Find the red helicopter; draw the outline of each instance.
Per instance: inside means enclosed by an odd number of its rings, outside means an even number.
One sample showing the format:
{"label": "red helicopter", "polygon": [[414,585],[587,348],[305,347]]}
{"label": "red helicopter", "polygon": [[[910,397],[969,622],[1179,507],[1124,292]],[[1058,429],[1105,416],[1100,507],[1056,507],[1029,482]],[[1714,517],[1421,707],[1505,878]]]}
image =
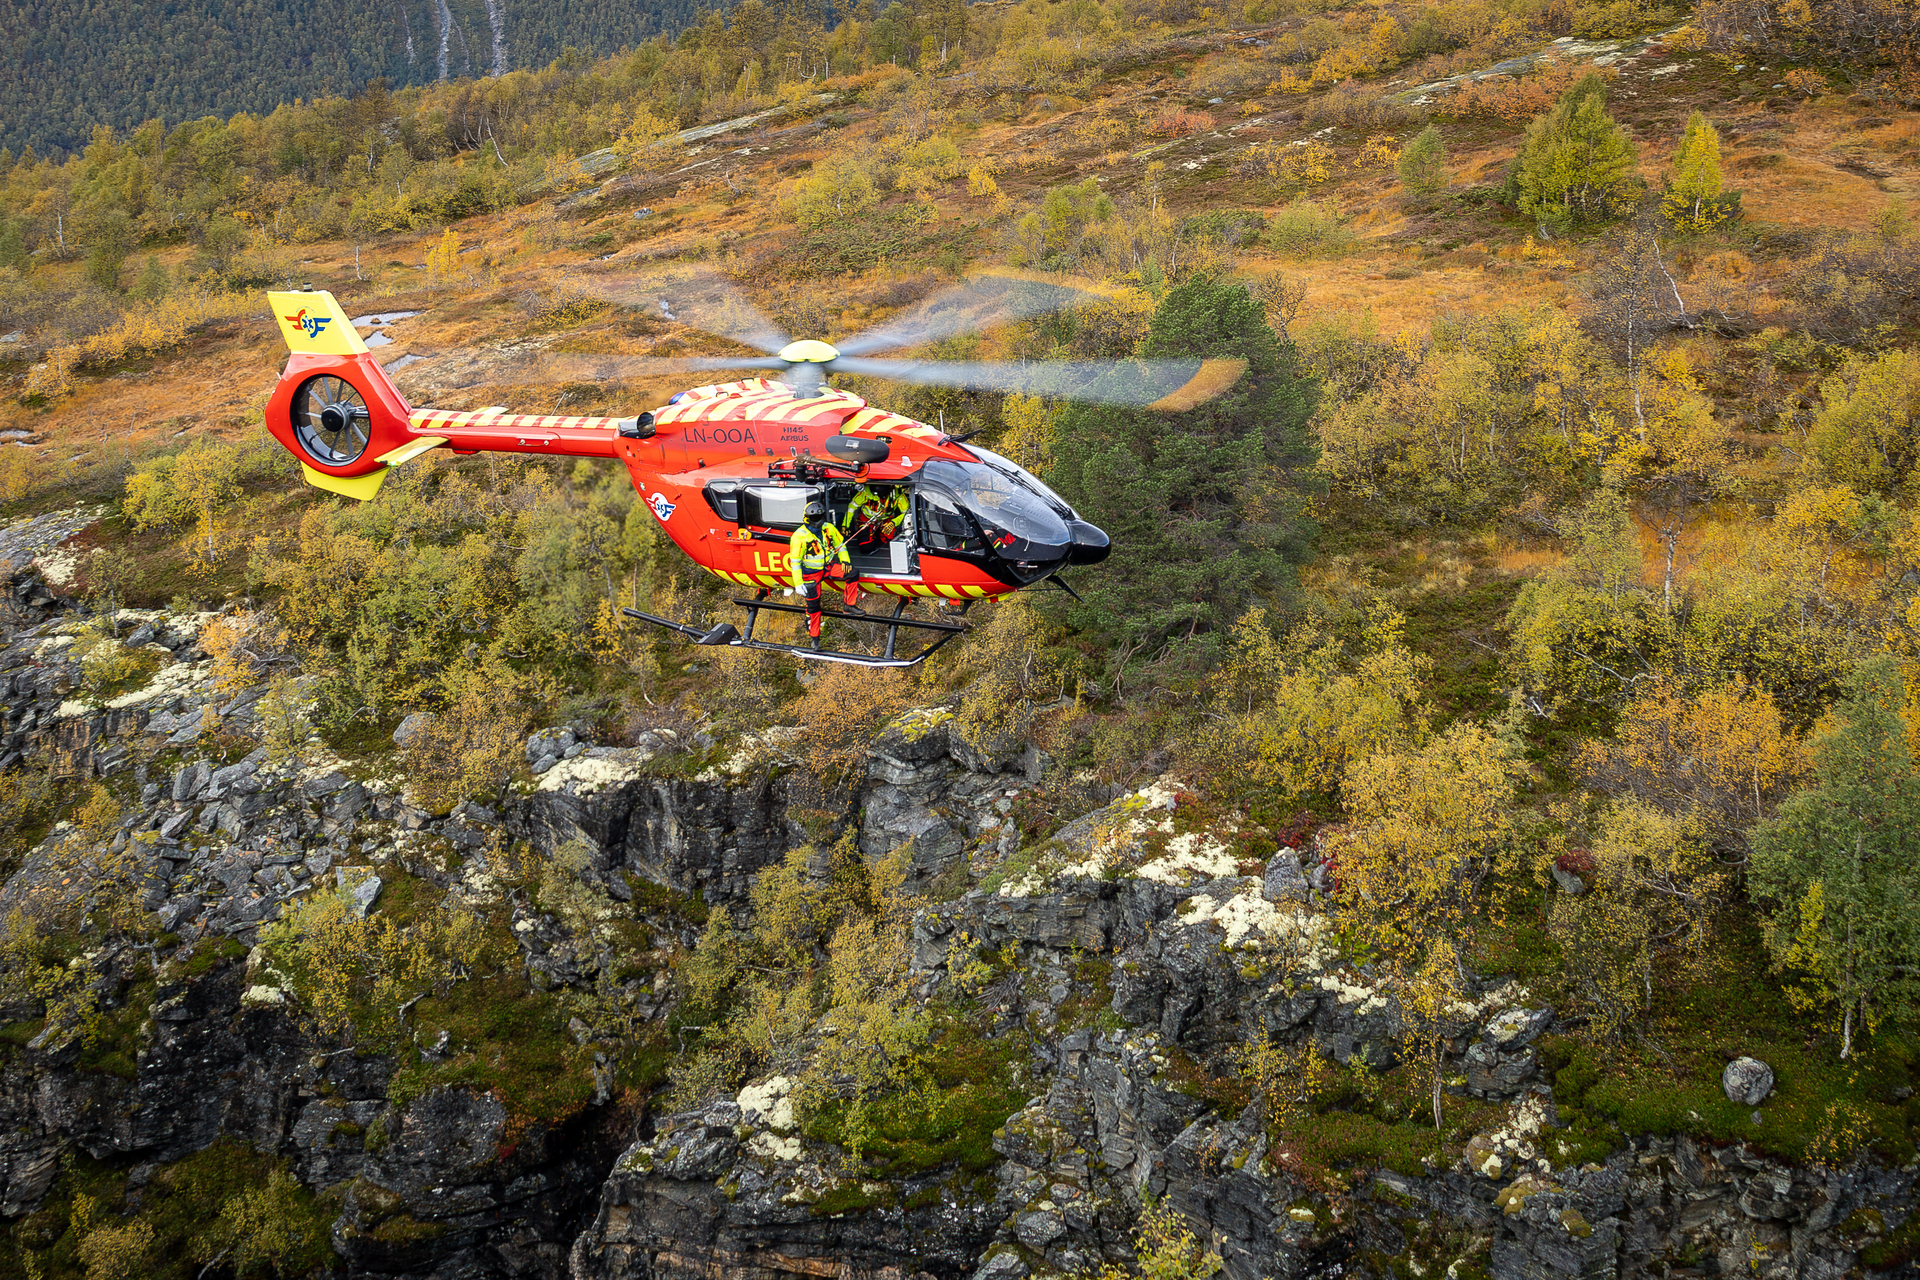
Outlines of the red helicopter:
{"label": "red helicopter", "polygon": [[[329,291],[270,292],[273,315],[291,354],[265,410],[266,429],[299,460],[308,483],[359,500],[373,499],[391,469],[438,447],[460,454],[495,451],[617,459],[667,535],[703,568],[754,593],[733,602],[746,610],[744,633],[727,622],[706,630],[629,608],[624,613],[707,645],[747,646],[829,661],[891,667],[913,665],[968,628],[961,616],[974,604],[1045,582],[1071,592],[1060,572],[1106,559],[1109,538],[1036,477],[1007,458],[932,426],[879,409],[825,381],[833,373],[865,374],[907,382],[1052,394],[1177,410],[1189,408],[1232,385],[1245,369],[1239,360],[1080,361],[1021,364],[865,359],[861,352],[921,344],[982,323],[1029,317],[1087,296],[1055,286],[998,280],[946,292],[891,326],[840,344],[787,340],[722,280],[695,279],[678,305],[659,295],[659,282],[617,283],[601,290],[618,303],[655,299],[666,320],[706,308],[700,327],[759,349],[762,355],[681,359],[532,355],[548,375],[605,377],[724,368],[778,369],[784,380],[759,377],[684,390],[653,411],[621,418],[518,415],[501,408],[461,411],[412,407],[390,379]],[[837,521],[861,484],[885,497],[904,489],[907,513],[884,542],[852,546],[853,580],[862,593],[894,598],[891,613],[827,610],[825,616],[885,630],[876,652],[794,646],[755,637],[762,610],[801,614],[803,607],[771,598],[792,584],[786,547],[810,500],[823,500]],[[897,653],[900,628],[932,634],[917,654]],[[907,616],[914,599],[942,601],[944,617]]]}

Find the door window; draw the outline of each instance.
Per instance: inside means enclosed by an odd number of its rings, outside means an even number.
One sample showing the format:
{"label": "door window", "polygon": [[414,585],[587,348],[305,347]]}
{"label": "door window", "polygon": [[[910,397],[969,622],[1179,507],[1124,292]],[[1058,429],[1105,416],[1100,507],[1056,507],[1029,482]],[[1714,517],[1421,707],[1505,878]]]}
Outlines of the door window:
{"label": "door window", "polygon": [[922,546],[929,550],[944,551],[973,551],[979,549],[979,541],[969,520],[953,497],[937,489],[923,488],[919,494],[919,524]]}

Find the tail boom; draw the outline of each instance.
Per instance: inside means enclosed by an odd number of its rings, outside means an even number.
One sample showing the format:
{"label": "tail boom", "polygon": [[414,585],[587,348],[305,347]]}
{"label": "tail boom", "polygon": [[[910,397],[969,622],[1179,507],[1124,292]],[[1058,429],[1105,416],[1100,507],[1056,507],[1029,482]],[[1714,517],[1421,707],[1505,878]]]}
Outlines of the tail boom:
{"label": "tail boom", "polygon": [[569,456],[614,458],[620,438],[651,434],[651,415],[623,418],[575,416],[516,415],[497,408],[468,411],[432,409],[413,410],[408,419],[408,430],[418,438],[443,437],[447,447],[457,453],[490,451],[557,454]]}
{"label": "tail boom", "polygon": [[[304,478],[317,487],[362,500],[374,497],[391,468],[441,446],[458,453],[506,452],[601,458],[623,457],[619,444],[652,435],[652,415],[625,418],[517,415],[500,408],[474,410],[414,409],[384,372],[330,292],[272,293],[269,297],[291,355],[265,410],[265,425],[274,438],[301,462]],[[311,438],[316,402],[302,391],[315,386],[331,393],[327,400],[342,400],[339,382],[356,392],[363,405],[339,404],[319,416],[341,412],[364,420],[364,441],[353,451],[308,446],[297,423],[304,421]]]}

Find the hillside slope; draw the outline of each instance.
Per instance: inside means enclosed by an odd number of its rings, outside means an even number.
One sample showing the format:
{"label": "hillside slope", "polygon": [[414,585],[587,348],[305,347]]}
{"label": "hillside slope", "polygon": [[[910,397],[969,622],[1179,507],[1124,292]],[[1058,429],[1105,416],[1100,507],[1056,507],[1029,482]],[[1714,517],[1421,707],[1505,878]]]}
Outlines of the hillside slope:
{"label": "hillside slope", "polygon": [[0,116],[0,143],[17,155],[30,146],[39,154],[79,151],[99,125],[127,132],[154,118],[173,124],[202,117],[268,113],[283,102],[357,93],[379,78],[398,88],[547,65],[569,46],[598,57],[679,30],[697,17],[700,6],[690,0],[650,0],[646,5],[577,0],[512,5],[501,0],[408,0],[338,7],[291,2],[243,3],[239,0],[141,1],[109,6],[65,0],[19,0],[0,9]]}
{"label": "hillside slope", "polygon": [[[770,32],[761,0],[745,0],[670,43],[476,82],[291,105],[273,120],[109,141],[68,165],[14,166],[0,195],[0,1279],[371,1276],[378,1280],[1199,1280],[1906,1275],[1920,1256],[1920,754],[1920,239],[1905,201],[1920,172],[1900,9],[1872,0],[1705,0],[1690,19],[1592,0],[1367,4],[1051,0],[849,17],[830,32]],[[1247,359],[1246,385],[1179,413],[847,377],[841,387],[1027,464],[1115,540],[1109,560],[962,615],[969,630],[910,671],[855,669],[626,625],[629,606],[705,631],[740,616],[736,593],[664,538],[656,492],[606,460],[427,451],[361,504],[312,488],[262,426],[286,350],[263,289],[329,287],[413,405],[629,416],[728,371],[630,361],[739,354],[688,290],[721,281],[792,335],[844,341],[989,273],[1076,286],[1070,306],[948,335],[901,354],[1016,362],[1189,354]],[[725,507],[688,489],[677,508],[724,535]],[[872,622],[831,619],[834,644],[872,641]]]}

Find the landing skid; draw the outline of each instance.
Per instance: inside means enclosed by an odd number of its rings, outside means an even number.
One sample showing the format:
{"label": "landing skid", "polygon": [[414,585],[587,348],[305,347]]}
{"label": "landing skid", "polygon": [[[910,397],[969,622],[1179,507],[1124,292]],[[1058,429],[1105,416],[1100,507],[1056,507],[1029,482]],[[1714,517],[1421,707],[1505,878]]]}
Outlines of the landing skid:
{"label": "landing skid", "polygon": [[[791,654],[800,658],[874,667],[895,668],[914,666],[970,627],[964,622],[929,621],[904,617],[908,601],[901,599],[891,614],[883,616],[823,609],[823,617],[887,627],[887,637],[881,654],[873,655],[770,642],[753,638],[761,609],[805,615],[805,607],[766,600],[734,598],[732,602],[748,610],[745,635],[730,623],[722,623],[706,631],[631,608],[623,608],[624,615],[669,629],[691,639],[696,645],[745,647]],[[895,656],[898,636],[901,627],[941,634],[911,658]]]}

